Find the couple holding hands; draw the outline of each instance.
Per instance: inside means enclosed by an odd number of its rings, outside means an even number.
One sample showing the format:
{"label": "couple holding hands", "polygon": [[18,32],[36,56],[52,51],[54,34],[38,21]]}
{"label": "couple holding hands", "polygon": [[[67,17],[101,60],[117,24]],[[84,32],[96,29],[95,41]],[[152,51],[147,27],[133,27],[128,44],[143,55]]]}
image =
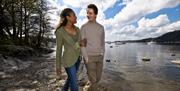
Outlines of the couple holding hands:
{"label": "couple holding hands", "polygon": [[70,86],[71,91],[78,91],[77,76],[78,69],[81,62],[81,59],[84,59],[84,61],[87,71],[88,78],[90,83],[90,88],[89,86],[88,91],[96,91],[97,89],[97,83],[100,81],[102,73],[103,65],[103,61],[105,49],[105,34],[104,27],[96,21],[97,13],[98,15],[98,10],[97,6],[93,4],[89,4],[87,7],[87,15],[88,21],[84,24],[82,25],[80,29],[77,26],[73,25],[77,22],[76,19],[77,19],[76,15],[72,9],[68,8],[66,8],[61,12],[60,17],[60,22],[55,32],[56,38],[56,42],[57,46],[56,51],[56,70],[57,76],[61,76],[61,66],[64,67],[68,77],[61,91],[68,91],[68,90]]}

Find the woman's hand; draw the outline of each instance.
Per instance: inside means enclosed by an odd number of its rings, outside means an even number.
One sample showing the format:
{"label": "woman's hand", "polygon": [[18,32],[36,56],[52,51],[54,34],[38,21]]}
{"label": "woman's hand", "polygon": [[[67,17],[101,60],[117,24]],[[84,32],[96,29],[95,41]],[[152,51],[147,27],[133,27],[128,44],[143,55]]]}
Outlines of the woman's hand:
{"label": "woman's hand", "polygon": [[88,64],[88,58],[82,58],[84,59],[84,63],[87,64]]}
{"label": "woman's hand", "polygon": [[62,72],[61,73],[61,68],[56,68],[56,74],[59,78],[60,76]]}
{"label": "woman's hand", "polygon": [[87,43],[87,39],[85,37],[82,41],[81,39],[79,43],[81,47],[86,47]]}
{"label": "woman's hand", "polygon": [[87,60],[85,60],[85,64],[88,64],[89,61]]}

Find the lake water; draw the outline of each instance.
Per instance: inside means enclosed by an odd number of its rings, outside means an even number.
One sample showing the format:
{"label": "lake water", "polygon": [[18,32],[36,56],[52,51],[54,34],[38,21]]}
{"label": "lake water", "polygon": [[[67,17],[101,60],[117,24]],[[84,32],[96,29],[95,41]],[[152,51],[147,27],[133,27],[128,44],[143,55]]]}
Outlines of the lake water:
{"label": "lake water", "polygon": [[[178,45],[161,45],[155,44],[139,43],[127,43],[122,45],[106,44],[106,51],[105,56],[104,69],[108,70],[112,72],[120,73],[119,77],[123,78],[124,79],[129,82],[134,91],[180,91],[180,65],[178,65],[171,63],[171,61],[176,60],[180,60],[180,46]],[[142,61],[142,58],[145,58],[143,57],[150,58],[150,61]],[[106,60],[110,60],[110,62],[106,62]],[[118,80],[116,80],[117,82],[118,84]],[[121,83],[120,80],[119,83]]]}

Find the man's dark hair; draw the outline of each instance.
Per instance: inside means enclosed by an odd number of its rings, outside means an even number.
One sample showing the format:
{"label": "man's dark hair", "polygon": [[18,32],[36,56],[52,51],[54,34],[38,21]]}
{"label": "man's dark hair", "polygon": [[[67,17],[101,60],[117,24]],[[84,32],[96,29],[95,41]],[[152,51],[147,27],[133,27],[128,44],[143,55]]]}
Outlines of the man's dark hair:
{"label": "man's dark hair", "polygon": [[93,10],[96,15],[98,14],[98,9],[96,5],[94,4],[90,4],[86,7],[89,8],[93,9]]}

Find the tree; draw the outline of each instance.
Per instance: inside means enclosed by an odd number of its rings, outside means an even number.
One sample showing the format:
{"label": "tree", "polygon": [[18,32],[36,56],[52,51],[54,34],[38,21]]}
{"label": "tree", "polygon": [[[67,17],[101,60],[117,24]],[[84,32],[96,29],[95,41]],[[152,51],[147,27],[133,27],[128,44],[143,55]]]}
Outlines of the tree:
{"label": "tree", "polygon": [[47,16],[48,12],[47,11],[48,9],[47,4],[45,0],[1,0],[0,3],[0,36],[1,40],[8,39],[8,40],[12,40],[13,44],[20,45],[22,45],[40,47],[42,46],[44,37],[47,37],[46,34],[48,35],[50,33],[48,29],[52,29],[51,28],[48,21],[49,21],[49,18]]}

